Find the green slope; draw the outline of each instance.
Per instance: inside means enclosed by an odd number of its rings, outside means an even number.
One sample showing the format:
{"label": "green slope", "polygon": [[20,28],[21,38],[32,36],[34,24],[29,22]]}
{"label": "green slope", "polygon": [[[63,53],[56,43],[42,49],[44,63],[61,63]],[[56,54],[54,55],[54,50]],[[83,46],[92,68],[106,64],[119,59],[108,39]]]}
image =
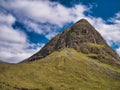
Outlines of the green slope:
{"label": "green slope", "polygon": [[56,51],[49,55],[45,58],[41,60],[34,61],[34,62],[18,64],[15,65],[3,64],[0,65],[0,90],[120,90],[120,68],[116,66],[110,66],[110,65],[99,62],[99,60],[92,59],[88,57],[87,56],[87,55],[77,52],[74,49],[66,48],[58,51]]}

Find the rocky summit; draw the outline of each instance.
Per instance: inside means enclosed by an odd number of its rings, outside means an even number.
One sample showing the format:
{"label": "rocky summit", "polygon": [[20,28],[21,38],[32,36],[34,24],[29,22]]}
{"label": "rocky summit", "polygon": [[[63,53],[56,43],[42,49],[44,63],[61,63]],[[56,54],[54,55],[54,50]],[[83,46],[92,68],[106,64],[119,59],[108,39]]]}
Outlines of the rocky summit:
{"label": "rocky summit", "polygon": [[33,61],[38,60],[45,57],[55,51],[65,48],[74,48],[76,51],[81,52],[88,55],[88,57],[95,58],[93,59],[97,59],[101,62],[108,63],[108,64],[117,65],[119,66],[120,62],[120,59],[116,52],[109,46],[108,45],[106,42],[93,26],[86,20],[85,19],[81,19],[72,26],[68,28],[61,33],[56,36],[50,41],[38,52],[29,58],[22,62],[29,62]]}

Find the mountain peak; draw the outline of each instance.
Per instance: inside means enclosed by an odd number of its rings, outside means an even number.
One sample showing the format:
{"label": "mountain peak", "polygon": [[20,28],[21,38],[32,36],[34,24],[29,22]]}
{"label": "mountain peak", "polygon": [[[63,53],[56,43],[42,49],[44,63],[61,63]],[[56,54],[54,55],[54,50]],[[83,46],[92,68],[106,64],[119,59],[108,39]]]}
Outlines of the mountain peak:
{"label": "mountain peak", "polygon": [[38,52],[23,62],[27,62],[37,60],[45,57],[55,51],[65,48],[72,48],[79,52],[81,52],[88,55],[90,57],[95,59],[99,59],[102,63],[103,62],[110,64],[112,63],[113,64],[120,63],[120,61],[119,57],[115,51],[110,47],[108,45],[106,42],[93,26],[86,20],[85,19],[81,19],[72,26],[68,28],[61,33],[56,36],[51,40]]}
{"label": "mountain peak", "polygon": [[89,22],[85,19],[83,18],[78,21],[77,22],[77,23],[82,22],[88,23]]}

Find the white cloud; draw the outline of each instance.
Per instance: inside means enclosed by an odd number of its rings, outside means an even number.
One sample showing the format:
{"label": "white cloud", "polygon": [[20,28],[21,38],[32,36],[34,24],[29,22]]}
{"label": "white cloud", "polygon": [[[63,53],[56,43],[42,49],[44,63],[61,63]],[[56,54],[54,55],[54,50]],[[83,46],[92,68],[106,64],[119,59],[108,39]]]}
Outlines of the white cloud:
{"label": "white cloud", "polygon": [[9,15],[4,15],[4,13],[0,13],[0,24],[4,24],[11,25],[15,20],[15,19],[12,15],[8,14]]}
{"label": "white cloud", "polygon": [[1,29],[0,27],[0,39],[1,41],[12,42],[21,43],[25,43],[26,41],[26,37],[22,32],[13,30],[14,29],[10,27],[5,25],[0,25]]}
{"label": "white cloud", "polygon": [[30,44],[27,42],[27,38],[26,34],[18,30],[14,30],[11,25],[15,22],[15,18],[11,15],[6,14],[2,13],[0,13],[0,20],[1,18],[0,23],[0,59],[5,61],[7,62],[16,63],[20,61],[25,59],[26,58],[30,56],[37,51],[38,51],[38,47],[39,49],[44,45],[42,44],[35,44],[37,45]]}
{"label": "white cloud", "polygon": [[119,29],[120,25],[119,23],[113,24],[106,24],[106,23],[103,19],[97,18],[96,19],[92,19],[93,23],[94,21],[93,25],[102,35],[106,40],[107,42],[114,41],[116,43],[120,42],[120,36],[119,38],[120,34],[120,27]]}
{"label": "white cloud", "polygon": [[38,24],[28,20],[24,21],[24,23],[27,27],[28,25],[28,28],[31,28],[27,30],[30,31],[30,32],[34,30],[34,32],[39,33],[37,34],[42,34],[43,32],[43,31],[39,25]]}
{"label": "white cloud", "polygon": [[65,7],[62,5],[56,2],[51,2],[47,0],[43,1],[45,0],[23,0],[22,2],[19,0],[14,0],[14,2],[12,1],[1,1],[1,6],[2,6],[7,9],[9,9],[12,13],[17,14],[19,18],[22,17],[20,18],[26,17],[27,19],[31,19],[37,22],[45,23],[48,22],[52,24],[56,24],[57,25],[62,26],[66,23],[73,21],[76,21],[83,17],[84,17],[84,12],[88,10],[88,8],[83,5],[75,5],[74,7],[70,8]]}
{"label": "white cloud", "polygon": [[49,40],[55,36],[56,34],[57,36],[57,32],[51,32],[51,33],[46,35],[46,38],[50,39]]}
{"label": "white cloud", "polygon": [[117,12],[115,17],[118,19],[120,19],[120,12],[118,12],[118,14]]}
{"label": "white cloud", "polygon": [[120,48],[119,48],[116,50],[120,57]]}
{"label": "white cloud", "polygon": [[[1,50],[0,55],[0,59],[8,62],[15,63],[20,62],[20,61],[25,59],[26,58],[27,58],[39,50],[44,44],[40,44],[30,45],[27,46],[26,44],[24,45],[22,44],[10,43],[10,45],[8,44],[5,45],[0,48],[0,52]],[[32,48],[27,48],[30,47]]]}

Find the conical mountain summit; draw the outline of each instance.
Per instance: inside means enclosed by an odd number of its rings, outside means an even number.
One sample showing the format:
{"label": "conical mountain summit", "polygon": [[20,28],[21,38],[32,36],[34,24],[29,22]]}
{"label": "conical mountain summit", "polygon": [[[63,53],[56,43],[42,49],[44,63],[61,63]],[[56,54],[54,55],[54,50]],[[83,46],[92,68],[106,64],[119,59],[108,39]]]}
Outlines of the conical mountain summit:
{"label": "conical mountain summit", "polygon": [[51,40],[39,51],[35,54],[29,58],[23,61],[24,62],[29,62],[33,61],[38,60],[45,57],[55,51],[65,48],[74,48],[76,51],[81,52],[88,55],[88,57],[92,58],[97,59],[102,62],[109,64],[119,65],[120,63],[120,59],[116,52],[110,47],[108,45],[104,39],[102,37],[88,21],[84,19],[81,19],[72,26],[68,28],[61,33],[56,36]]}

